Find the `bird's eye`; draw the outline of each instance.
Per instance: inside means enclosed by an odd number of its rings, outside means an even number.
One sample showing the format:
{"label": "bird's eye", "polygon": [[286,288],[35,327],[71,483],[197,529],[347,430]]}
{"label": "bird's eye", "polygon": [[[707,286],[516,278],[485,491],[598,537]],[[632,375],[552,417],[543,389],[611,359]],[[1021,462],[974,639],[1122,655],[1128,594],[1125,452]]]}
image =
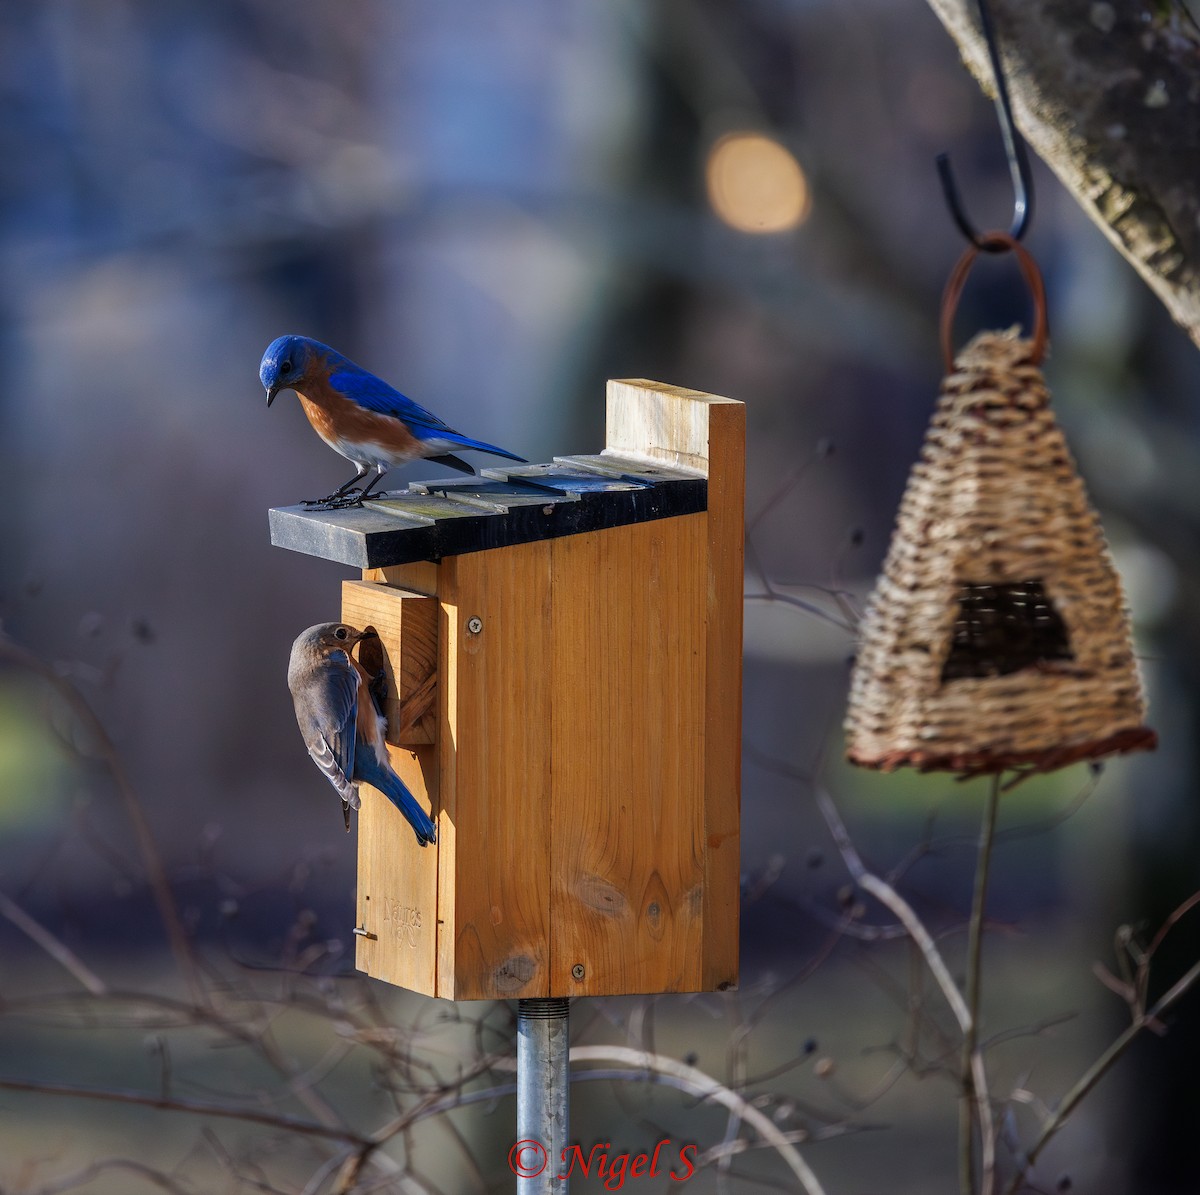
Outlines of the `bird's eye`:
{"label": "bird's eye", "polygon": [[344,641],[347,638],[348,634],[347,628],[343,626],[339,626],[334,633],[336,639]]}
{"label": "bird's eye", "polygon": [[284,374],[290,373],[292,366],[291,360],[285,360],[280,363],[280,372]]}

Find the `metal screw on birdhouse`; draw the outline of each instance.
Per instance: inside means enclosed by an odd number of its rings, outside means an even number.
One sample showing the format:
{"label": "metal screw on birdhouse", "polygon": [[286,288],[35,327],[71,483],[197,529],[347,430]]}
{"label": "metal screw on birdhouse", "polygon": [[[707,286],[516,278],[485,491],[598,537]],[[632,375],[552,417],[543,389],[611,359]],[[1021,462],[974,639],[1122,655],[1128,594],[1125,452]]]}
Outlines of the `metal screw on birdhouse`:
{"label": "metal screw on birdhouse", "polygon": [[582,980],[585,975],[585,969],[583,964],[578,964],[573,965],[571,972],[573,978],[578,981]]}
{"label": "metal screw on birdhouse", "polygon": [[483,625],[482,620],[478,617],[473,617],[468,620],[467,627],[470,634],[475,635],[481,633]]}

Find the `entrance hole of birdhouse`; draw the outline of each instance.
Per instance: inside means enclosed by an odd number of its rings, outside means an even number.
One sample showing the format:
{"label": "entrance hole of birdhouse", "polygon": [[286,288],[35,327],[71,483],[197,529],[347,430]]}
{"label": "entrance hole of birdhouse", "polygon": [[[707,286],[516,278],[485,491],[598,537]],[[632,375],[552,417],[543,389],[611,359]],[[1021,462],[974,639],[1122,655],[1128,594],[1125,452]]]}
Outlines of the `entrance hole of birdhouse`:
{"label": "entrance hole of birdhouse", "polygon": [[1033,579],[1014,583],[963,583],[959,593],[959,607],[950,648],[940,678],[942,683],[959,679],[1003,676],[1053,661],[1072,661],[1074,656],[1063,619],[1045,592],[1041,580]]}

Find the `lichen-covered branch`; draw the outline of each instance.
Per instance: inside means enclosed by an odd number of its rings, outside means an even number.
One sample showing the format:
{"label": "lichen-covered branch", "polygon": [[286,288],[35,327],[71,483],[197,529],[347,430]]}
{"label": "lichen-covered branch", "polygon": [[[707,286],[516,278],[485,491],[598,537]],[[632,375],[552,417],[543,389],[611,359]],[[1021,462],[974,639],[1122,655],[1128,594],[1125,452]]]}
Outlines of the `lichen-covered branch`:
{"label": "lichen-covered branch", "polygon": [[[1200,82],[1200,35],[1181,10],[1170,5],[1073,0],[989,0],[1017,123],[1027,141],[1148,283],[1174,317],[1200,346]],[[976,0],[928,0],[959,47],[965,63],[990,96],[993,92],[992,71],[979,27]]]}

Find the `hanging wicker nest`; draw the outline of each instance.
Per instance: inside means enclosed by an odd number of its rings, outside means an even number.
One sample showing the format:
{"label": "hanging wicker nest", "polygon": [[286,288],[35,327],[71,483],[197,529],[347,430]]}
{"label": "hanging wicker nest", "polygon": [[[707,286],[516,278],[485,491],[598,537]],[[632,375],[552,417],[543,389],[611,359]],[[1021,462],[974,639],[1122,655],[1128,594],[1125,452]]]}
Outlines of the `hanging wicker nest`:
{"label": "hanging wicker nest", "polygon": [[888,770],[901,766],[975,774],[1020,767],[1041,772],[1118,752],[1154,748],[1157,736],[1143,724],[1145,701],[1134,655],[1124,596],[1100,525],[1053,414],[1039,364],[1044,346],[1044,327],[1034,342],[1015,333],[982,332],[960,353],[946,379],[919,460],[912,469],[883,571],[864,617],[846,724],[848,759],[857,765]]}

